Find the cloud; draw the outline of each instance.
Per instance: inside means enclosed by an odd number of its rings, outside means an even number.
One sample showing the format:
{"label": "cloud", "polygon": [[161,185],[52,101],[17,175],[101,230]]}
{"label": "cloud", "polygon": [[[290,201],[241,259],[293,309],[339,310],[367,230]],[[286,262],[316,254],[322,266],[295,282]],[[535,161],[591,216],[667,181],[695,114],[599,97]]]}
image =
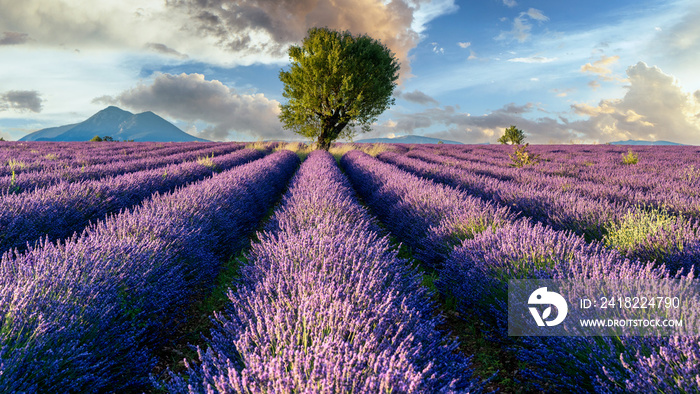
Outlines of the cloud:
{"label": "cloud", "polygon": [[515,7],[517,4],[518,3],[514,0],[503,0],[503,4],[510,8]]}
{"label": "cloud", "polygon": [[598,60],[592,63],[587,63],[580,68],[580,72],[586,73],[593,74],[606,80],[611,80],[614,78],[611,77],[612,71],[609,67],[611,65],[617,63],[620,57],[618,56],[612,56],[608,57],[604,55],[602,55],[600,60]]}
{"label": "cloud", "polygon": [[155,52],[171,56],[182,59],[186,59],[190,56],[181,53],[163,44],[159,43],[147,43],[144,47]]}
{"label": "cloud", "polygon": [[659,28],[655,28],[658,33],[657,38],[653,40],[651,50],[658,53],[665,58],[669,59],[673,59],[680,64],[686,64],[692,68],[696,68],[697,58],[697,54],[700,53],[700,25],[697,20],[700,20],[700,3],[693,1],[684,5],[685,11],[684,16],[679,19],[677,23],[669,27],[663,29]]}
{"label": "cloud", "polygon": [[511,31],[507,32],[502,32],[494,39],[501,40],[509,38],[513,38],[520,42],[525,42],[530,37],[531,33],[532,25],[530,21],[533,20],[537,21],[541,23],[550,20],[542,11],[532,8],[525,12],[521,12],[513,21],[513,27]]}
{"label": "cloud", "polygon": [[421,112],[411,113],[392,113],[391,124],[386,123],[375,126],[371,136],[383,136],[390,132],[402,134],[411,134],[418,133],[433,137],[454,140],[469,143],[495,142],[505,129],[511,125],[516,125],[527,132],[529,142],[539,143],[556,142],[563,143],[578,137],[577,133],[569,128],[565,120],[546,117],[533,120],[524,117],[535,109],[536,105],[532,103],[528,103],[521,105],[510,103],[499,109],[483,115],[476,116],[463,112],[452,106],[430,108]]}
{"label": "cloud", "polygon": [[[578,103],[571,105],[571,112],[552,116],[538,117],[533,115],[543,110],[533,103],[521,105],[511,103],[491,112],[477,116],[462,112],[451,106],[430,108],[416,113],[391,113],[392,126],[390,131],[386,124],[376,126],[376,133],[382,135],[389,131],[404,134],[418,134],[470,143],[495,142],[507,126],[514,125],[525,131],[530,143],[568,143],[574,141],[590,143],[632,139],[655,140],[660,136],[665,140],[700,145],[700,89],[691,93],[683,91],[677,80],[657,67],[651,67],[641,61],[627,69],[628,90],[623,97],[600,100],[597,105]],[[561,95],[567,94],[570,90],[554,90]],[[571,120],[575,115],[580,119]]]}
{"label": "cloud", "polygon": [[462,48],[465,49],[471,46],[471,42],[458,42],[457,45]]}
{"label": "cloud", "polygon": [[[37,45],[46,47],[77,48],[83,53],[90,50],[104,50],[137,52],[169,48],[196,60],[224,66],[247,65],[258,63],[273,64],[285,63],[288,59],[286,51],[289,45],[300,42],[310,27],[324,26],[340,30],[349,30],[354,34],[367,34],[380,40],[394,52],[401,63],[403,75],[410,72],[408,52],[419,43],[421,33],[432,19],[458,9],[452,0],[282,0],[278,1],[262,0],[235,1],[225,0],[132,0],[91,2],[89,6],[70,0],[23,0],[21,5],[14,0],[0,0],[0,25],[9,32],[0,38],[11,44],[29,36]],[[170,56],[176,53],[160,52]]]}
{"label": "cloud", "polygon": [[542,22],[544,21],[548,21],[549,19],[548,17],[544,15],[542,11],[532,8],[530,8],[527,12],[523,13],[525,14],[531,18],[538,21]]}
{"label": "cloud", "polygon": [[423,105],[438,105],[439,103],[437,100],[422,92],[417,90],[413,90],[415,91],[405,93],[399,92],[396,93],[395,96],[411,102]]}
{"label": "cloud", "polygon": [[290,137],[289,133],[284,132],[277,117],[279,113],[279,102],[267,98],[262,94],[241,94],[216,80],[207,81],[202,74],[182,74],[177,75],[157,74],[151,84],[141,84],[114,97],[99,97],[92,101],[102,103],[117,103],[133,110],[144,111],[151,111],[192,124],[196,122],[203,122],[210,125],[199,135],[204,138],[216,140],[227,140],[232,133],[240,133],[254,138],[275,139],[284,139]]}
{"label": "cloud", "polygon": [[439,54],[444,54],[444,48],[439,46],[437,42],[432,42],[431,44],[433,48],[432,49],[434,53]]}
{"label": "cloud", "polygon": [[526,63],[548,63],[557,60],[557,58],[550,58],[538,56],[533,56],[535,57],[527,57],[513,58],[508,60],[509,62]]}
{"label": "cloud", "polygon": [[243,2],[233,2],[225,0],[173,0],[166,2],[170,7],[188,12],[190,22],[185,28],[197,35],[214,38],[219,46],[235,52],[262,51],[284,59],[288,45],[302,40],[311,26],[326,26],[332,29],[348,30],[355,34],[367,34],[381,41],[395,53],[401,64],[403,73],[409,71],[409,51],[415,47],[420,39],[420,31],[425,27],[414,24],[424,7],[426,14],[420,17],[421,23],[427,23],[430,19],[455,9],[453,1],[440,2],[437,9],[434,1],[422,0],[413,1],[397,0],[384,1],[378,0],[251,0]]}
{"label": "cloud", "polygon": [[591,117],[587,121],[578,123],[580,131],[591,137],[597,137],[605,141],[621,139],[635,139],[654,140],[656,135],[663,135],[665,139],[683,143],[700,144],[700,90],[692,94],[684,92],[674,77],[665,73],[657,67],[650,67],[643,61],[627,69],[629,84],[625,96],[620,99],[602,99],[596,107],[583,103],[575,104],[571,107],[577,114]]}
{"label": "cloud", "polygon": [[556,93],[556,96],[559,97],[567,97],[569,93],[573,92],[576,90],[574,89],[558,89],[554,88],[556,89],[552,89],[552,92]]}
{"label": "cloud", "polygon": [[0,95],[0,111],[5,111],[11,109],[22,111],[29,111],[37,113],[41,112],[42,108],[42,99],[37,91],[26,91],[12,90]]}
{"label": "cloud", "polygon": [[5,31],[0,39],[0,46],[5,45],[14,45],[23,44],[29,41],[29,35],[25,33],[15,32],[9,31]]}

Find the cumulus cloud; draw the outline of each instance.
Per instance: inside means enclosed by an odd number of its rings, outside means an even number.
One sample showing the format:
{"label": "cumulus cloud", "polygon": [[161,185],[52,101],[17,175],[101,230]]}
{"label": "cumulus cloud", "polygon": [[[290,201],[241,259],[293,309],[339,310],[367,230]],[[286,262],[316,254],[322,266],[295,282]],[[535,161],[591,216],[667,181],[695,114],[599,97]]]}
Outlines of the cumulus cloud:
{"label": "cumulus cloud", "polygon": [[[675,78],[656,67],[640,62],[627,69],[627,90],[623,98],[603,99],[596,105],[578,103],[571,105],[571,112],[537,117],[536,113],[545,111],[532,102],[521,105],[512,103],[486,114],[475,116],[450,106],[430,108],[416,113],[391,113],[392,125],[380,124],[374,129],[379,136],[390,132],[402,134],[418,134],[470,143],[495,142],[507,126],[514,125],[525,131],[530,143],[606,142],[631,139],[646,140],[662,139],[683,143],[700,145],[700,89],[691,93],[684,91]],[[553,90],[560,96],[565,96],[570,90]],[[580,119],[572,120],[575,115]]]}
{"label": "cumulus cloud", "polygon": [[471,42],[458,42],[457,45],[462,48],[465,49],[471,46]]}
{"label": "cumulus cloud", "polygon": [[700,90],[692,94],[684,92],[674,77],[665,73],[657,67],[650,67],[642,61],[626,69],[629,82],[624,98],[601,100],[597,107],[582,103],[571,106],[577,114],[589,116],[588,120],[577,124],[581,131],[592,137],[599,137],[605,141],[621,139],[633,139],[654,140],[656,135],[663,135],[665,139],[683,143],[700,144]]}
{"label": "cumulus cloud", "polygon": [[497,40],[501,40],[509,38],[513,38],[520,42],[524,42],[531,36],[532,25],[531,21],[534,20],[541,23],[550,20],[541,10],[531,8],[525,12],[521,12],[513,21],[513,27],[511,31],[507,32],[501,32],[496,38]]}
{"label": "cumulus cloud", "polygon": [[415,91],[405,93],[398,91],[394,94],[396,98],[401,98],[410,102],[411,102],[423,105],[437,105],[440,103],[436,100],[423,92],[417,90],[413,90]]}
{"label": "cumulus cloud", "polygon": [[[284,57],[286,49],[289,44],[301,41],[310,27],[319,26],[326,26],[333,29],[348,30],[355,34],[367,34],[380,40],[396,54],[401,63],[404,73],[409,69],[408,52],[417,45],[423,26],[416,26],[414,22],[422,7],[431,8],[428,13],[433,17],[455,9],[453,1],[443,2],[439,10],[435,10],[433,2],[426,0],[409,1],[401,0],[382,1],[378,0],[284,0],[280,1],[256,0],[241,2],[234,2],[226,0],[170,0],[166,3],[173,8],[183,10],[190,16],[190,23],[186,28],[201,36],[214,37],[220,46],[235,51],[263,51],[279,57]],[[427,23],[429,19],[424,17],[421,22]]]}
{"label": "cumulus cloud", "polygon": [[153,111],[188,123],[203,122],[210,126],[200,134],[201,137],[214,140],[226,140],[232,132],[245,134],[255,138],[274,139],[283,139],[289,137],[289,133],[284,133],[278,120],[279,102],[267,98],[262,94],[242,94],[216,80],[206,80],[202,74],[183,74],[178,75],[158,74],[150,84],[141,84],[114,97],[100,97],[93,101],[103,103],[117,103],[133,110],[144,111]]}
{"label": "cumulus cloud", "polygon": [[88,6],[68,0],[23,0],[21,4],[13,0],[0,0],[0,25],[9,32],[0,38],[8,44],[32,38],[39,45],[45,46],[78,48],[82,51],[94,49],[128,50],[132,51],[155,50],[168,56],[185,53],[194,59],[227,66],[258,63],[283,63],[287,61],[287,49],[290,44],[300,42],[310,27],[322,26],[342,30],[349,30],[354,34],[367,34],[380,40],[394,52],[402,64],[404,77],[410,72],[408,52],[418,44],[421,32],[433,18],[455,10],[454,0],[283,0],[279,1],[251,0],[243,2],[227,0],[117,0],[93,2]]}
{"label": "cumulus cloud", "polygon": [[22,44],[26,43],[29,39],[29,35],[25,33],[15,32],[9,31],[5,31],[0,39],[0,45],[15,45]]}
{"label": "cumulus cloud", "polygon": [[503,4],[510,8],[515,7],[517,4],[518,3],[514,0],[503,0]]}
{"label": "cumulus cloud", "polygon": [[37,91],[26,91],[12,90],[0,95],[0,111],[5,111],[11,109],[19,111],[29,111],[37,113],[41,112],[42,108],[42,99]]}
{"label": "cumulus cloud", "polygon": [[511,125],[516,125],[525,131],[529,141],[534,143],[567,142],[578,138],[579,134],[568,126],[568,120],[561,118],[557,119],[549,117],[529,119],[525,116],[537,108],[532,102],[521,105],[510,103],[501,108],[484,115],[474,116],[468,113],[459,111],[457,107],[449,106],[431,108],[415,113],[396,113],[392,114],[391,124],[387,123],[377,125],[372,132],[372,136],[382,136],[388,133],[411,134],[418,133],[436,138],[448,139],[468,143],[496,142],[505,129]]}

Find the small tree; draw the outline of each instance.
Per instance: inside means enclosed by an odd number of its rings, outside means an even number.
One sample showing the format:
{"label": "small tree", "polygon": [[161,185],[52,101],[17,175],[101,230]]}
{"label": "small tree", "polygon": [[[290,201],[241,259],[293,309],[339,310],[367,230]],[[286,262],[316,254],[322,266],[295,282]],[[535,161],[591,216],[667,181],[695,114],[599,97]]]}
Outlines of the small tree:
{"label": "small tree", "polygon": [[497,140],[502,144],[508,144],[508,143],[520,145],[525,140],[525,136],[523,131],[517,128],[513,125],[509,126],[511,127],[505,129],[504,135]]}
{"label": "small tree", "polygon": [[101,142],[104,140],[99,136],[97,135],[93,137],[90,141],[91,142]]}
{"label": "small tree", "polygon": [[392,96],[398,77],[399,65],[391,51],[380,42],[366,35],[354,36],[348,31],[340,32],[324,28],[311,28],[300,46],[292,46],[289,50],[291,65],[289,71],[280,71],[279,78],[284,84],[283,96],[288,99],[288,103],[280,105],[281,112],[279,117],[284,127],[309,138],[316,138],[319,148],[327,150],[332,142],[339,138],[350,138],[357,132],[356,127],[360,126],[362,132],[367,132],[380,114],[395,102]]}

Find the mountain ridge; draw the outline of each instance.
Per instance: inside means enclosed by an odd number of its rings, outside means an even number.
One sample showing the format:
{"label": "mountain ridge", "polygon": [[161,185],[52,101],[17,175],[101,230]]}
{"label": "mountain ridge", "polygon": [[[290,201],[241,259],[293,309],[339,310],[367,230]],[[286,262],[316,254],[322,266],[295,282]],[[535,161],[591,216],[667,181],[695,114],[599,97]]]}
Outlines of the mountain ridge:
{"label": "mountain ridge", "polygon": [[84,121],[79,123],[42,129],[23,136],[19,141],[88,141],[97,135],[101,137],[109,136],[116,140],[133,140],[139,142],[182,142],[197,141],[206,142],[207,140],[190,135],[151,111],[134,114],[114,106],[110,106],[93,115]]}
{"label": "mountain ridge", "polygon": [[625,141],[621,141],[609,142],[609,144],[614,145],[676,145],[681,146],[686,144],[667,141],[656,141],[634,140],[627,140]]}

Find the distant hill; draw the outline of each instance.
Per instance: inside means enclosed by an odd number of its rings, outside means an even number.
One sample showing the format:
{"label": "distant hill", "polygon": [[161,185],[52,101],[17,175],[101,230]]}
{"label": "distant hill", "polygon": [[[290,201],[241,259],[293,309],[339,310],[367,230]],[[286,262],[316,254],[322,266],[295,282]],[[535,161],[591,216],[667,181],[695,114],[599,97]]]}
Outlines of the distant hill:
{"label": "distant hill", "polygon": [[88,141],[97,135],[101,137],[109,136],[116,140],[132,140],[142,142],[150,141],[157,142],[174,142],[207,141],[193,136],[184,132],[171,123],[150,111],[136,114],[126,111],[114,106],[110,106],[80,123],[43,129],[29,134],[21,138],[20,141]]}
{"label": "distant hill", "polygon": [[666,141],[655,141],[633,140],[628,140],[626,141],[621,141],[611,142],[608,144],[615,145],[686,145],[684,144]]}
{"label": "distant hill", "polygon": [[445,144],[463,144],[460,142],[433,138],[415,135],[408,135],[392,138],[373,138],[358,140],[353,142],[362,143],[395,143],[418,144],[436,144],[441,141]]}

